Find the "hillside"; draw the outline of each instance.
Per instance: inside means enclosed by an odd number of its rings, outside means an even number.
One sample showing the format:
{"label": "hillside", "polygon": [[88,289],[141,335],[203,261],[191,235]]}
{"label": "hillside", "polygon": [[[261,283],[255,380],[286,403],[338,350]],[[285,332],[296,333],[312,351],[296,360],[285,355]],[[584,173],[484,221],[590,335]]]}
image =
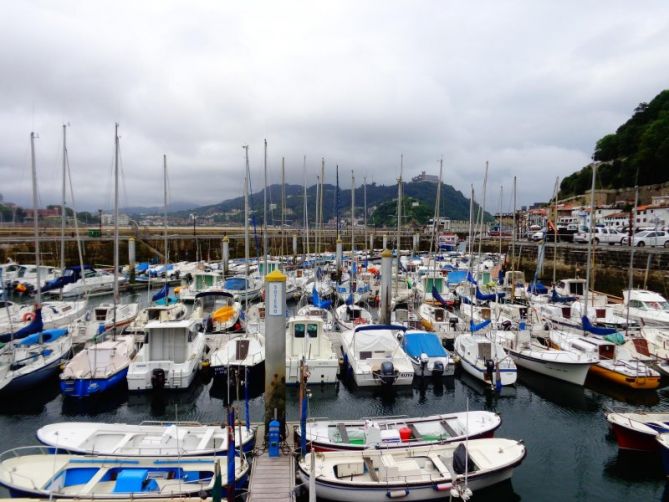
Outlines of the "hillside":
{"label": "hillside", "polygon": [[[437,184],[425,182],[411,182],[403,184],[405,198],[417,201],[421,211],[412,211],[412,219],[417,225],[425,224],[429,218],[433,216]],[[232,221],[243,222],[243,197],[238,197],[213,205],[200,207],[192,211],[202,216],[213,215],[215,221],[220,222]],[[469,199],[449,185],[442,185],[441,203],[443,216],[456,220],[464,220],[469,218]],[[383,204],[397,200],[397,185],[378,185],[373,183],[367,185],[368,222],[372,225],[374,209]],[[303,210],[304,206],[303,187],[299,185],[285,185],[287,214],[286,221],[292,224],[303,224]],[[271,185],[268,189],[268,203],[276,206],[274,210],[269,212],[268,220],[270,224],[279,224],[281,217],[280,205],[281,201],[281,185]],[[323,208],[325,221],[335,218],[337,206],[336,197],[336,186],[327,183],[324,187],[324,199]],[[339,189],[339,217],[349,217],[351,205],[351,189]],[[250,209],[255,212],[257,224],[262,222],[264,190],[260,190],[250,197]],[[313,221],[315,214],[316,184],[307,188],[309,220]],[[355,190],[356,211],[359,218],[363,217],[362,212],[364,191],[362,185]],[[395,214],[396,201],[383,207],[383,214]],[[374,220],[379,224],[386,223],[386,216]]]}
{"label": "hillside", "polygon": [[[597,188],[619,188],[635,186],[638,174],[638,185],[650,185],[669,181],[669,90],[664,90],[649,103],[642,103],[635,109],[632,117],[617,129],[615,133],[606,135],[596,143],[593,159],[602,163],[597,168]],[[592,166],[587,166],[562,180],[559,198],[563,198],[583,193],[591,188]]]}

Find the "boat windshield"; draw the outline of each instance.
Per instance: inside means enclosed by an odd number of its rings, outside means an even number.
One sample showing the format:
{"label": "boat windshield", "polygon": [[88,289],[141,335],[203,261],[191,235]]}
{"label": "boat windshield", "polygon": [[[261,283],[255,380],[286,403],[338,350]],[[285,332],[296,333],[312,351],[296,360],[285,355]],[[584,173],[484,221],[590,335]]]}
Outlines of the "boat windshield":
{"label": "boat windshield", "polygon": [[657,301],[646,301],[645,303],[644,301],[645,307],[649,310],[660,311],[664,311],[669,312],[669,302],[663,301],[665,302]]}

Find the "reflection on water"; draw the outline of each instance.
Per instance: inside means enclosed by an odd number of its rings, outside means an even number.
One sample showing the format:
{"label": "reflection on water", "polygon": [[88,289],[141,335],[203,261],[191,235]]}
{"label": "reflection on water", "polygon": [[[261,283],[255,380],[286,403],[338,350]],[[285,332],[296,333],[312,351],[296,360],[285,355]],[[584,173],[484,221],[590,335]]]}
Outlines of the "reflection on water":
{"label": "reflection on water", "polygon": [[85,416],[90,416],[92,417],[114,411],[122,405],[128,402],[129,394],[127,384],[124,384],[101,394],[97,394],[85,399],[79,399],[71,397],[62,397],[61,413],[64,417]]}
{"label": "reflection on water", "polygon": [[632,482],[664,480],[665,476],[663,471],[659,453],[653,453],[629,451],[619,450],[617,454],[610,458],[606,463],[604,467],[604,472],[606,476],[616,479],[620,479]]}
{"label": "reflection on water", "polygon": [[586,387],[593,390],[598,393],[608,396],[618,401],[636,406],[653,406],[659,404],[660,400],[657,390],[637,390],[628,388],[622,385],[615,384],[610,382],[605,379],[595,376],[589,376],[586,380]]}
{"label": "reflection on water", "polygon": [[536,394],[545,399],[564,408],[576,411],[595,411],[599,409],[599,403],[592,399],[590,395],[583,387],[554,379],[543,375],[528,371],[519,371],[518,378],[519,382]]}
{"label": "reflection on water", "polygon": [[46,404],[50,402],[60,394],[59,381],[59,377],[55,376],[43,383],[38,387],[10,396],[3,396],[0,408],[0,415],[36,415],[44,412]]}

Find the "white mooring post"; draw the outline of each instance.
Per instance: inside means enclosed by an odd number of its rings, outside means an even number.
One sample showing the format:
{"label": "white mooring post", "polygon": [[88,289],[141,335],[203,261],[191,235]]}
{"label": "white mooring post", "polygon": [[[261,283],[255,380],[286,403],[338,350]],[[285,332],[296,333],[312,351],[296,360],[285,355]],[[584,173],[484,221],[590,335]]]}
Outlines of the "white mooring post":
{"label": "white mooring post", "polygon": [[386,234],[384,234],[382,240],[382,249],[384,250],[388,249],[387,245],[387,241],[388,239]]}
{"label": "white mooring post", "polygon": [[130,277],[130,282],[134,282],[135,280],[136,253],[136,242],[134,237],[130,237],[128,241],[128,257]]}
{"label": "white mooring post", "polygon": [[222,240],[222,258],[223,274],[225,278],[228,275],[229,265],[229,239],[226,235]]}
{"label": "white mooring post", "polygon": [[265,306],[266,310],[265,323],[265,408],[264,422],[268,432],[269,428],[269,422],[276,418],[281,424],[282,438],[285,433],[286,401],[286,380],[285,376],[286,360],[286,276],[277,269],[265,276]]}
{"label": "white mooring post", "polygon": [[336,246],[336,270],[338,277],[341,272],[342,266],[343,247],[341,239],[337,239]]}

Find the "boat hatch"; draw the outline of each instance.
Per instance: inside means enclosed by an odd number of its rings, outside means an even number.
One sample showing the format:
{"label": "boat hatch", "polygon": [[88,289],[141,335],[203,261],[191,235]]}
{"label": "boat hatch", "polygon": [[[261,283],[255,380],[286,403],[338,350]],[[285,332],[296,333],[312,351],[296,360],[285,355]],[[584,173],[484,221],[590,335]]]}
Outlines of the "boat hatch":
{"label": "boat hatch", "polygon": [[125,493],[158,491],[159,487],[155,479],[149,479],[148,475],[149,473],[148,469],[121,469],[117,472],[116,481],[113,489],[113,493]]}
{"label": "boat hatch", "polygon": [[236,340],[236,359],[239,361],[245,360],[248,356],[250,341],[247,339]]}
{"label": "boat hatch", "polygon": [[595,311],[596,314],[596,318],[600,319],[606,317],[606,310],[603,308],[596,308]]}
{"label": "boat hatch", "polygon": [[354,476],[358,476],[363,474],[365,470],[365,466],[363,462],[345,462],[334,466],[334,473],[336,477],[340,479]]}
{"label": "boat hatch", "polygon": [[479,357],[485,360],[487,359],[491,359],[492,357],[492,347],[490,342],[479,342],[478,345],[478,351]]}
{"label": "boat hatch", "polygon": [[650,356],[650,352],[648,346],[648,341],[644,338],[633,338],[633,341],[635,349],[639,354],[646,356]]}
{"label": "boat hatch", "polygon": [[95,320],[98,321],[105,321],[107,317],[107,308],[96,308],[95,311]]}
{"label": "boat hatch", "polygon": [[444,310],[441,308],[438,308],[434,309],[434,317],[436,322],[443,322],[444,320]]}
{"label": "boat hatch", "polygon": [[600,359],[614,359],[615,355],[615,346],[612,344],[600,344],[599,347],[599,355]]}
{"label": "boat hatch", "polygon": [[564,306],[566,307],[562,307],[562,314],[563,318],[571,318],[571,307]]}

